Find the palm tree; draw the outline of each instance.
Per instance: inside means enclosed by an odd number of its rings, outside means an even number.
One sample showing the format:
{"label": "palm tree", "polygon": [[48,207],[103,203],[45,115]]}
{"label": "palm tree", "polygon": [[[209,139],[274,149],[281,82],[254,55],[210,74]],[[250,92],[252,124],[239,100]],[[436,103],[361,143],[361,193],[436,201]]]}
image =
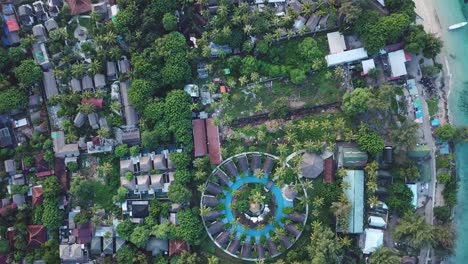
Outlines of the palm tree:
{"label": "palm tree", "polygon": [[78,112],[80,112],[84,114],[89,114],[93,113],[95,109],[93,105],[86,103],[78,105],[78,109],[77,107]]}
{"label": "palm tree", "polygon": [[377,205],[380,201],[379,200],[375,195],[371,195],[368,199],[368,202],[369,206],[373,206]]}
{"label": "palm tree", "polygon": [[300,36],[302,36],[307,32],[308,28],[305,26],[303,26],[299,28],[297,32]]}
{"label": "palm tree", "polygon": [[121,106],[120,102],[116,101],[112,101],[110,107],[111,111],[119,115],[121,115]]}
{"label": "palm tree", "polygon": [[205,184],[201,184],[197,186],[197,191],[201,192],[199,193],[204,193],[206,190],[206,185]]}
{"label": "palm tree", "polygon": [[89,69],[90,73],[93,75],[97,74],[102,72],[102,64],[99,60],[94,59],[91,63]]}
{"label": "palm tree", "polygon": [[100,174],[105,177],[105,176],[109,175],[112,171],[113,167],[112,167],[111,163],[107,162],[105,162],[103,163],[97,167],[97,170],[99,173]]}
{"label": "palm tree", "polygon": [[82,94],[82,98],[83,98],[87,99],[92,98],[94,97],[94,93],[88,90],[86,92],[85,90]]}
{"label": "palm tree", "polygon": [[245,76],[241,76],[239,79],[240,85],[243,86],[246,84],[247,84],[248,80],[249,79]]}
{"label": "palm tree", "polygon": [[114,45],[117,41],[117,35],[112,31],[108,31],[103,37],[103,42],[107,45]]}
{"label": "palm tree", "polygon": [[70,143],[76,143],[76,142],[78,139],[78,137],[75,132],[70,132],[65,135],[65,139],[66,143],[72,144]]}
{"label": "palm tree", "polygon": [[407,213],[401,220],[394,230],[394,238],[398,240],[402,240],[407,241],[410,246],[416,250],[418,250],[426,246],[433,246],[436,240],[434,229],[432,225],[426,223],[424,218],[413,213]]}
{"label": "palm tree", "polygon": [[351,24],[358,18],[362,11],[362,9],[356,4],[351,1],[347,1],[343,3],[342,2],[341,8],[340,6],[339,12],[345,12],[346,16],[345,17],[345,21],[347,24]]}
{"label": "palm tree", "polygon": [[206,178],[207,174],[206,172],[202,170],[199,170],[195,172],[195,176],[194,174],[196,180],[200,181]]}
{"label": "palm tree", "polygon": [[339,242],[341,246],[341,247],[345,248],[349,248],[352,244],[352,239],[348,236],[345,235],[345,236],[339,238]]}
{"label": "palm tree", "polygon": [[260,76],[257,72],[252,72],[250,78],[253,82],[257,82],[259,80]]}
{"label": "palm tree", "polygon": [[243,29],[243,30],[246,35],[250,35],[254,30],[253,26],[249,24],[246,24]]}
{"label": "palm tree", "polygon": [[220,4],[218,7],[217,11],[217,15],[224,18],[225,17],[227,16],[229,11],[228,6],[224,4]]}
{"label": "palm tree", "polygon": [[253,203],[258,204],[262,203],[266,197],[264,195],[263,196],[261,192],[257,191],[255,192],[251,195],[249,200]]}
{"label": "palm tree", "polygon": [[254,175],[258,178],[259,178],[259,179],[264,177],[264,173],[262,169],[257,169],[254,171]]}
{"label": "palm tree", "polygon": [[397,254],[397,253],[386,247],[381,247],[372,253],[369,259],[369,264],[398,264],[401,262],[400,258]]}
{"label": "palm tree", "polygon": [[320,208],[322,207],[324,202],[324,198],[322,197],[315,197],[312,203],[315,209],[316,208]]}
{"label": "palm tree", "polygon": [[67,39],[68,35],[66,28],[59,28],[54,30],[49,33],[50,38],[55,41],[65,41]]}
{"label": "palm tree", "polygon": [[84,76],[86,72],[86,67],[85,65],[80,63],[81,64],[76,64],[72,65],[71,72],[74,77],[78,79]]}
{"label": "palm tree", "polygon": [[208,264],[219,264],[220,260],[215,256],[211,256],[206,260],[208,260]]}
{"label": "palm tree", "polygon": [[210,213],[212,209],[210,207],[202,206],[201,206],[199,210],[200,210],[200,216],[204,217]]}
{"label": "palm tree", "polygon": [[97,131],[97,135],[102,139],[108,138],[110,135],[109,131],[107,129],[101,128]]}

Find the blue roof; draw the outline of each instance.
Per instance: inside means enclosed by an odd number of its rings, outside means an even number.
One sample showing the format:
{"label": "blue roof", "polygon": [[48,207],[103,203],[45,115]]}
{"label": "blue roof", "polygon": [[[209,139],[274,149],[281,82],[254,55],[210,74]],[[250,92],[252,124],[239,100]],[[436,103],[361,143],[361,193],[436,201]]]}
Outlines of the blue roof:
{"label": "blue roof", "polygon": [[423,114],[421,110],[417,110],[419,111],[416,111],[415,116],[416,114],[416,118],[422,118],[423,116]]}
{"label": "blue roof", "polygon": [[346,173],[347,173],[343,180],[349,184],[349,188],[345,189],[344,192],[347,198],[348,198],[352,205],[348,222],[348,233],[355,234],[363,232],[364,212],[364,170],[347,170]]}
{"label": "blue roof", "polygon": [[407,88],[411,96],[412,95],[417,95],[418,93],[416,86],[416,82],[415,79],[411,79],[407,80]]}
{"label": "blue roof", "polygon": [[440,149],[440,154],[445,155],[451,154],[450,153],[449,145],[448,143],[444,143],[444,145],[443,143]]}
{"label": "blue roof", "polygon": [[440,125],[439,120],[438,119],[434,119],[431,121],[431,125],[434,127],[436,127]]}

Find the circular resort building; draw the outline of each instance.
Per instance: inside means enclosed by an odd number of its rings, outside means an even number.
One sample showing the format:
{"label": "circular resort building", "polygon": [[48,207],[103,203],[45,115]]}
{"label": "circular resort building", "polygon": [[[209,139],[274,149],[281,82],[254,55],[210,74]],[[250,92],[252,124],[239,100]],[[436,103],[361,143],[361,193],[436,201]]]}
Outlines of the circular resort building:
{"label": "circular resort building", "polygon": [[308,205],[299,201],[307,201],[307,195],[297,175],[293,176],[294,182],[285,184],[281,179],[277,179],[274,175],[284,174],[289,165],[280,163],[277,157],[264,153],[250,152],[236,155],[229,158],[216,167],[206,184],[201,200],[201,209],[203,222],[209,236],[218,247],[231,256],[249,261],[273,258],[280,255],[292,246],[300,236],[307,220],[308,210]]}

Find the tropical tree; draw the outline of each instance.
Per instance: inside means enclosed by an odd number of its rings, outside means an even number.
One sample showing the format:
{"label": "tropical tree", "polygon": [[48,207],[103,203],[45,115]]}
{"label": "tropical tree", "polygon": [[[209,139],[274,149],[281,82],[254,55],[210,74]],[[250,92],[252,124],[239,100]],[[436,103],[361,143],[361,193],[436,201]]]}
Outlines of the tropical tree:
{"label": "tropical tree", "polygon": [[79,105],[78,104],[77,111],[82,113],[85,114],[90,114],[94,112],[95,108],[92,104],[84,103]]}
{"label": "tropical tree", "polygon": [[386,247],[381,247],[372,253],[369,259],[369,264],[400,264],[401,260],[397,253]]}
{"label": "tropical tree", "polygon": [[72,76],[78,79],[79,79],[85,75],[86,71],[86,66],[84,64],[78,63],[80,64],[73,64],[71,70]]}
{"label": "tropical tree", "polygon": [[306,248],[309,254],[311,264],[321,264],[325,263],[330,264],[336,264],[340,263],[339,254],[341,250],[341,245],[334,235],[331,229],[317,222],[312,223],[313,228],[312,233],[310,238],[310,242]]}
{"label": "tropical tree", "polygon": [[424,218],[414,213],[406,213],[400,221],[394,230],[394,238],[398,240],[407,241],[408,245],[417,251],[426,246],[433,246],[436,241],[436,237],[433,226],[425,222]]}
{"label": "tropical tree", "polygon": [[211,207],[202,206],[201,208],[200,206],[200,215],[203,217],[207,215],[209,214],[207,213],[210,213],[212,209],[211,208]]}

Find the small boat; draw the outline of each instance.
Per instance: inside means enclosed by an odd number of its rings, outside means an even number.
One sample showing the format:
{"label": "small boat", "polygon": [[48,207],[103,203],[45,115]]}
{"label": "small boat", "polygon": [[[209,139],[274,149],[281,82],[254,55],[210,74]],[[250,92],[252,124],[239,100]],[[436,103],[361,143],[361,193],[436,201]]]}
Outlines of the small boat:
{"label": "small boat", "polygon": [[449,30],[453,30],[466,26],[468,23],[468,22],[463,22],[459,23],[449,26],[448,30],[449,28]]}

